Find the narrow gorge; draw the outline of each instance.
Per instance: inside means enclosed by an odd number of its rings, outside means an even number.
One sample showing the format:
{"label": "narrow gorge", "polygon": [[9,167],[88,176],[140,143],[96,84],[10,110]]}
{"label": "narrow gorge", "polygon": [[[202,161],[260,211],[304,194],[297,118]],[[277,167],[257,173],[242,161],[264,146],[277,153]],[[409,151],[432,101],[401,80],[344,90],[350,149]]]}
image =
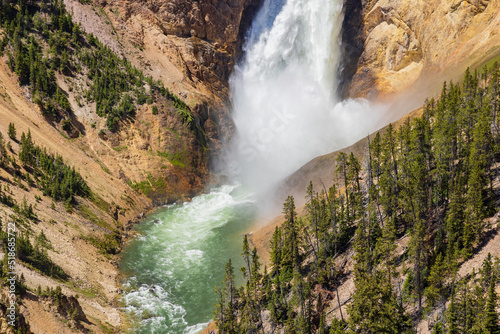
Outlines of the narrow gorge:
{"label": "narrow gorge", "polygon": [[124,252],[123,270],[130,275],[126,282],[125,296],[126,308],[140,319],[139,332],[198,333],[212,317],[210,306],[214,304],[216,295],[211,289],[223,279],[221,271],[227,258],[233,258],[238,268],[243,265],[238,255],[242,236],[264,213],[275,212],[276,206],[272,197],[278,183],[310,159],[350,144],[381,126],[377,121],[383,113],[383,106],[371,107],[368,102],[356,101],[340,102],[336,94],[338,87],[338,67],[341,62],[340,32],[343,19],[343,2],[297,0],[293,1],[265,1],[255,18],[243,47],[243,57],[229,81],[235,132],[217,167],[220,173],[227,175],[230,184],[212,190],[209,194],[196,197],[189,203],[158,210],[140,228],[144,235],[132,243]]}

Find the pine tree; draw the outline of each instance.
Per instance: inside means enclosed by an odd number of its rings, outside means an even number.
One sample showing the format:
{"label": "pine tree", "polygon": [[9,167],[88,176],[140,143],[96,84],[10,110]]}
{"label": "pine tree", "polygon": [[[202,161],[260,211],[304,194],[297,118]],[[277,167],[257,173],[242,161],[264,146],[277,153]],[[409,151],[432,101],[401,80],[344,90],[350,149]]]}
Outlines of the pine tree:
{"label": "pine tree", "polygon": [[16,129],[14,124],[13,123],[9,123],[8,130],[8,135],[12,140],[17,141],[16,134]]}
{"label": "pine tree", "polygon": [[432,334],[444,334],[444,327],[443,323],[439,322],[435,324],[433,328]]}
{"label": "pine tree", "polygon": [[428,287],[425,289],[425,293],[427,304],[427,308],[432,309],[440,301],[443,296],[443,291],[445,287],[445,280],[447,276],[446,269],[446,265],[443,260],[443,257],[441,253],[439,253],[436,259],[434,264],[431,268],[429,276],[427,280]]}
{"label": "pine tree", "polygon": [[378,131],[373,140],[370,144],[371,159],[370,160],[371,164],[371,168],[373,172],[374,177],[378,183],[378,181],[381,173],[381,164],[382,146],[382,142],[381,137],[379,132]]}
{"label": "pine tree", "polygon": [[328,334],[328,330],[326,324],[326,316],[324,312],[321,312],[320,317],[320,321],[318,329],[318,334]]}
{"label": "pine tree", "polygon": [[271,239],[270,244],[271,244],[270,257],[271,267],[271,271],[270,276],[279,276],[281,267],[282,257],[282,253],[283,243],[281,229],[280,227],[276,227]]}
{"label": "pine tree", "polygon": [[310,299],[311,295],[310,286],[308,282],[304,280],[304,279],[296,268],[293,274],[292,299],[292,304],[290,309],[294,314],[296,309],[299,313],[291,315],[288,317],[295,320],[293,326],[295,330],[292,332],[302,333],[306,334],[311,332],[310,324],[310,320],[311,312],[309,303],[312,301]]}
{"label": "pine tree", "polygon": [[451,193],[450,203],[449,204],[445,219],[445,227],[447,235],[448,251],[449,254],[454,252],[454,245],[457,243],[462,241],[463,231],[463,223],[465,219],[465,199],[464,195],[466,192],[465,186],[463,180],[464,178],[461,173],[456,176]]}
{"label": "pine tree", "polygon": [[345,197],[346,205],[347,220],[349,220],[350,206],[348,190],[349,179],[348,178],[348,155],[343,152],[339,152],[339,153],[336,159],[336,173],[337,177],[341,177],[344,182],[344,193]]}
{"label": "pine tree", "polygon": [[452,282],[450,301],[450,304],[447,311],[446,316],[447,325],[449,334],[459,334],[459,327],[458,323],[459,323],[457,306],[456,297],[456,290],[454,278]]}
{"label": "pine tree", "polygon": [[488,296],[485,313],[486,313],[484,327],[485,333],[490,334],[500,334],[499,316],[496,311],[497,303],[497,296],[495,290],[495,285],[496,287],[495,281],[493,276],[491,278],[488,290]]}
{"label": "pine tree", "polygon": [[348,311],[350,315],[349,323],[349,327],[352,333],[392,333],[396,334],[407,333],[414,333],[409,316],[405,312],[399,303],[398,303],[391,284],[384,272],[378,271],[371,275],[355,278],[356,290],[352,297],[352,303],[348,306]]}
{"label": "pine tree", "polygon": [[480,119],[473,132],[474,134],[470,152],[469,163],[471,167],[468,182],[468,189],[466,197],[466,208],[465,213],[466,217],[463,235],[464,235],[464,251],[463,253],[466,258],[471,257],[474,244],[482,234],[484,229],[484,224],[483,220],[487,211],[486,204],[487,196],[485,190],[487,183],[487,178],[486,174],[488,163],[488,158],[491,141],[490,124],[490,118],[489,113],[481,113]]}
{"label": "pine tree", "polygon": [[251,254],[252,261],[251,262],[250,284],[250,286],[255,287],[258,282],[259,282],[261,278],[260,267],[261,269],[261,264],[259,260],[259,256],[257,253],[257,249],[255,246]]}
{"label": "pine tree", "polygon": [[5,167],[8,161],[9,157],[5,144],[5,141],[3,136],[1,132],[0,133],[0,167]]}
{"label": "pine tree", "polygon": [[418,310],[421,311],[422,307],[422,298],[424,283],[423,270],[424,272],[426,261],[426,252],[424,248],[425,244],[424,240],[425,236],[424,222],[422,220],[418,220],[414,226],[411,236],[410,243],[410,250],[411,258],[413,265],[413,274],[415,278],[415,285],[417,290],[418,304]]}
{"label": "pine tree", "polygon": [[347,176],[349,181],[349,189],[348,196],[350,197],[351,215],[352,219],[357,219],[362,215],[363,209],[363,195],[361,191],[360,182],[361,178],[360,176],[361,170],[361,166],[358,159],[354,155],[351,151],[349,156],[347,168],[348,168],[348,172]]}
{"label": "pine tree", "polygon": [[396,139],[394,129],[391,123],[389,125],[382,141],[381,154],[381,170],[380,179],[378,183],[378,186],[380,190],[380,203],[385,213],[385,216],[392,218],[396,224],[396,231],[398,227],[396,219],[395,220],[398,203],[399,188],[398,183],[398,166],[396,154]]}
{"label": "pine tree", "polygon": [[281,266],[282,270],[280,279],[284,282],[289,282],[292,278],[294,269],[299,267],[301,261],[299,253],[299,242],[297,220],[297,215],[295,208],[294,198],[290,195],[284,203],[283,212],[285,216],[285,221],[283,224],[284,240],[282,253]]}
{"label": "pine tree", "polygon": [[244,277],[248,279],[250,278],[251,271],[250,254],[250,249],[247,235],[245,235],[243,241],[242,251],[241,255],[243,256],[244,263],[246,264],[246,268],[244,267],[241,268],[241,272],[242,272]]}
{"label": "pine tree", "polygon": [[221,334],[234,334],[238,333],[235,311],[236,288],[234,284],[234,269],[232,265],[231,259],[226,263],[225,274],[222,283],[222,288],[216,288],[215,291],[218,297],[218,300],[215,306],[214,316],[216,324]]}
{"label": "pine tree", "polygon": [[491,280],[494,279],[492,258],[490,253],[489,252],[487,256],[483,262],[482,270],[481,271],[482,285],[485,290],[491,283]]}
{"label": "pine tree", "polygon": [[345,331],[346,323],[337,319],[338,318],[334,318],[332,321],[330,328],[330,334],[343,334],[347,331]]}
{"label": "pine tree", "polygon": [[[322,219],[320,203],[314,190],[311,180],[307,189],[306,203],[305,207],[307,211],[310,224],[314,232],[316,244],[315,246],[313,240],[310,240],[310,243],[316,258],[317,263],[319,259],[318,256],[320,239],[321,221]],[[308,239],[312,239],[308,235]]]}

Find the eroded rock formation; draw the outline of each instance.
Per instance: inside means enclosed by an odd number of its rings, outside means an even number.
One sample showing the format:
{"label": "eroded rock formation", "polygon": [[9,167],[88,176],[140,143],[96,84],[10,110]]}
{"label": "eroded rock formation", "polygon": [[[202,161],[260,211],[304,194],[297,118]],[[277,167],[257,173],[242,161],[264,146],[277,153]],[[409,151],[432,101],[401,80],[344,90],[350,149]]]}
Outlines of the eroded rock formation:
{"label": "eroded rock formation", "polygon": [[344,79],[347,83],[344,88],[344,96],[376,98],[389,96],[404,91],[418,83],[428,82],[430,77],[439,76],[439,82],[443,79],[456,78],[461,75],[467,66],[476,66],[496,54],[500,42],[500,1],[495,0],[346,0],[346,19],[344,25],[343,43],[349,56],[344,72]]}
{"label": "eroded rock formation", "polygon": [[[233,126],[227,105],[229,98],[229,78],[234,65],[241,54],[241,48],[245,35],[262,0],[215,1],[157,0],[147,1],[97,0],[89,5],[76,0],[65,0],[66,7],[73,15],[73,19],[81,24],[85,31],[93,34],[116,53],[125,57],[146,74],[164,83],[166,87],[189,105],[194,117],[193,129],[185,129],[174,112],[153,116],[148,108],[139,108],[137,116],[138,122],[122,127],[118,134],[100,132],[99,138],[113,147],[114,151],[102,145],[92,146],[106,161],[107,168],[111,174],[133,185],[163,179],[159,187],[152,186],[155,191],[146,191],[157,204],[195,195],[209,183],[208,158],[217,155],[227,136],[231,135]],[[99,119],[95,119],[90,109],[82,110],[73,102],[78,121],[89,129],[86,137],[91,137],[92,131],[89,126],[93,124],[100,128]]]}
{"label": "eroded rock formation", "polygon": [[[235,63],[241,53],[241,46],[245,35],[262,0],[239,0],[235,1],[219,0],[188,1],[184,0],[160,0],[144,1],[102,0],[96,2],[103,10],[113,27],[112,32],[102,28],[93,32],[102,40],[109,41],[109,44],[119,44],[118,49],[136,59],[137,65],[148,70],[154,77],[162,79],[172,91],[185,100],[198,112],[205,130],[214,147],[218,147],[220,134],[231,128],[231,121],[226,109],[229,93],[228,79]],[[79,7],[74,1],[68,1],[72,6]]]}

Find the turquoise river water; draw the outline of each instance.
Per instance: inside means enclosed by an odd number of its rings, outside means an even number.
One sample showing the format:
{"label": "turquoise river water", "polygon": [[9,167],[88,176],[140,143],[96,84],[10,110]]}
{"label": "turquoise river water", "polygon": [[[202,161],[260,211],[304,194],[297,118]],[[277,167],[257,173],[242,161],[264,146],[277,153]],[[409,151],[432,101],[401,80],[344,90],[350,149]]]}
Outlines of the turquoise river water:
{"label": "turquoise river water", "polygon": [[133,333],[184,334],[197,333],[205,327],[212,317],[213,306],[215,301],[214,287],[220,284],[223,277],[225,265],[230,257],[237,272],[243,264],[240,256],[243,235],[255,219],[255,208],[253,199],[236,186],[223,186],[205,194],[194,198],[192,202],[160,208],[135,227],[142,234],[128,244],[122,255],[121,272],[125,275],[123,301],[125,305],[125,310],[131,317],[134,326]]}

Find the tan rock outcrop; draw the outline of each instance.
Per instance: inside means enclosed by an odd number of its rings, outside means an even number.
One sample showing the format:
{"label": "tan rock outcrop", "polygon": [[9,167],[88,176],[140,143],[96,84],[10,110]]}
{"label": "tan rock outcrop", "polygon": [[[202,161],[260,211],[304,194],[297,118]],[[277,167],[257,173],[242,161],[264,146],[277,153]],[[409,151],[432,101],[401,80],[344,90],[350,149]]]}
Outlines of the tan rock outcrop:
{"label": "tan rock outcrop", "polygon": [[[439,77],[438,83],[444,79],[457,79],[468,66],[476,66],[499,53],[500,37],[500,0],[494,0],[372,0],[362,2],[360,11],[353,15],[360,15],[360,29],[344,36],[344,42],[348,44],[352,41],[361,40],[362,48],[353,77],[344,94],[356,97],[382,98],[391,96],[422,83],[427,83],[418,87],[424,89],[431,88],[428,84],[430,78]],[[347,6],[354,1],[347,0]]]}
{"label": "tan rock outcrop", "polygon": [[81,23],[84,30],[97,36],[100,40],[118,54],[122,54],[136,66],[155,79],[162,80],[169,89],[187,102],[194,112],[199,124],[206,134],[209,141],[209,147],[216,152],[222,145],[222,136],[232,132],[233,125],[226,106],[229,99],[229,77],[235,63],[241,52],[241,43],[262,0],[206,0],[198,1],[176,0],[142,0],[138,1],[116,0],[95,0],[91,6],[82,4],[77,0],[65,0],[66,7],[73,15],[74,20]]}

